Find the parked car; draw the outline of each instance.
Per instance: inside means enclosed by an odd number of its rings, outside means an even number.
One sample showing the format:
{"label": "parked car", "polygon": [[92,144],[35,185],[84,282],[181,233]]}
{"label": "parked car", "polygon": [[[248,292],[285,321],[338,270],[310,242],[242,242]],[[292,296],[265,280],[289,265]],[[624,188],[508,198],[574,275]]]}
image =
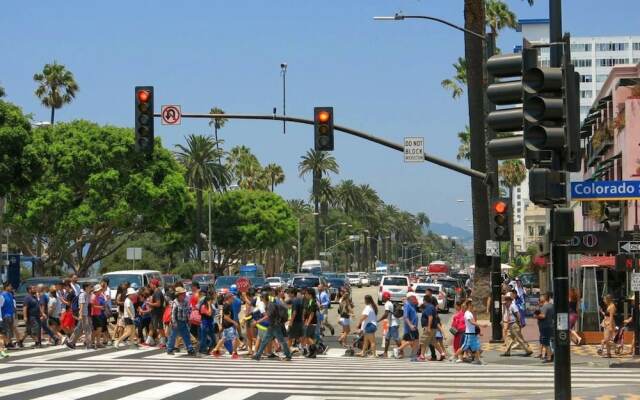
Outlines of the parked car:
{"label": "parked car", "polygon": [[163,274],[162,276],[165,286],[170,286],[176,283],[181,280],[181,277],[179,275],[171,274]]}
{"label": "parked car", "polygon": [[37,285],[42,284],[48,287],[54,285],[62,283],[62,279],[59,277],[37,277],[33,278],[29,278],[22,282],[16,290],[15,293],[16,311],[20,319],[23,317],[23,311],[24,299],[26,296],[28,287]]}
{"label": "parked car", "polygon": [[382,276],[382,274],[372,273],[371,272],[368,276],[369,280],[371,286],[378,286],[380,283]]}
{"label": "parked car", "polygon": [[[116,298],[117,289],[119,285],[125,282],[129,282],[129,284],[136,284],[138,288],[148,286],[152,279],[158,279],[160,282],[160,287],[164,287],[162,275],[158,270],[123,270],[121,271],[116,271],[107,273],[102,276],[108,280],[108,285],[112,299]],[[117,308],[114,301],[112,304],[112,312],[117,315]]]}
{"label": "parked car", "polygon": [[227,292],[232,285],[235,285],[237,280],[240,276],[219,276],[214,283],[214,287],[217,294],[223,294]]}
{"label": "parked car", "polygon": [[382,305],[382,292],[388,291],[391,295],[391,301],[400,302],[405,298],[409,290],[410,283],[408,277],[403,275],[386,275],[382,277],[381,282],[379,286],[378,299],[378,304]]}
{"label": "parked car", "polygon": [[369,279],[369,275],[365,272],[359,272],[362,284],[362,286],[365,286],[370,287],[371,285],[371,283]]}
{"label": "parked car", "polygon": [[339,301],[339,294],[341,290],[345,290],[350,292],[350,286],[348,280],[344,278],[328,278],[329,287],[329,291],[330,297],[332,302],[336,302]]}
{"label": "parked car", "polygon": [[194,274],[192,277],[192,281],[196,281],[201,284],[203,283],[207,283],[215,282],[216,278],[214,274],[203,273],[201,274]]}
{"label": "parked car", "polygon": [[269,287],[276,289],[280,289],[281,288],[286,287],[286,283],[284,279],[280,277],[276,276],[274,277],[268,277],[266,281]]}
{"label": "parked car", "polygon": [[321,282],[323,284],[328,287],[328,282],[323,276],[307,274],[294,275],[292,282],[292,286],[299,290],[310,287],[317,288]]}
{"label": "parked car", "polygon": [[362,279],[359,272],[352,272],[346,274],[347,277],[351,286],[356,286],[359,288],[361,288],[363,284]]}
{"label": "parked car", "polygon": [[446,294],[442,285],[437,283],[416,283],[414,292],[415,290],[416,297],[419,303],[417,304],[422,304],[424,296],[425,296],[427,289],[431,289],[433,294],[437,300],[438,304],[438,311],[445,313],[449,313],[449,307],[446,298]]}
{"label": "parked car", "polygon": [[439,278],[435,283],[441,284],[446,294],[447,302],[447,307],[454,307],[456,301],[466,298],[466,294],[458,280],[453,278],[448,277],[446,278]]}
{"label": "parked car", "polygon": [[88,283],[95,286],[95,284],[97,284],[101,281],[102,277],[81,277],[83,278],[78,278],[77,284],[81,286],[79,287],[82,287],[84,283]]}
{"label": "parked car", "polygon": [[251,282],[252,287],[256,290],[256,292],[260,291],[264,288],[269,286],[266,279],[262,277],[250,277],[248,278]]}

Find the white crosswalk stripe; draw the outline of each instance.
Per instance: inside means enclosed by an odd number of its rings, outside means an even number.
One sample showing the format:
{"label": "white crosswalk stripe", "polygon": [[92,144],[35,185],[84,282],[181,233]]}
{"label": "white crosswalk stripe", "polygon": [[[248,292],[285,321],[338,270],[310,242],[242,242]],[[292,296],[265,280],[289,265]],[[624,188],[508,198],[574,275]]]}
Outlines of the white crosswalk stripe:
{"label": "white crosswalk stripe", "polygon": [[[190,358],[183,352],[176,356],[170,356],[156,350],[138,350],[104,351],[97,355],[90,351],[61,349],[52,354],[50,348],[15,352],[16,360],[9,358],[0,363],[0,400],[9,395],[50,400],[58,398],[75,399],[96,395],[106,398],[133,400],[175,398],[211,399],[240,400],[268,393],[278,399],[305,400],[334,398],[351,399],[398,398],[429,394],[434,396],[447,393],[468,394],[489,391],[493,394],[536,391],[541,393],[553,389],[553,368],[540,366],[476,365],[444,363],[411,363],[406,360],[380,360],[340,357],[333,355],[321,357],[315,360],[295,358],[292,362],[239,360],[212,357]],[[600,387],[604,385],[621,385],[640,384],[640,372],[632,370],[573,367],[572,382],[574,388]],[[66,382],[58,391],[43,391],[46,387]],[[42,379],[19,379],[31,375]]]}

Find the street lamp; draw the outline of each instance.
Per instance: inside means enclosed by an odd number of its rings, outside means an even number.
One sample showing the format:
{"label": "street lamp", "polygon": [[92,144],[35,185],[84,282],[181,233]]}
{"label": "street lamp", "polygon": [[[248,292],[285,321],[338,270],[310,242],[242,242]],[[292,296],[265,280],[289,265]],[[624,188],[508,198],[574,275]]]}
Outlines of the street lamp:
{"label": "street lamp", "polygon": [[[345,222],[338,222],[340,223],[333,224],[325,228],[324,229],[324,252],[326,253],[327,247],[327,231],[331,230],[329,229],[335,226],[345,226],[348,224]],[[325,255],[326,258],[326,254]]]}
{"label": "street lamp", "polygon": [[[298,217],[297,234],[297,267],[296,269],[298,273],[300,272],[301,262],[301,221],[303,217],[302,215]],[[313,212],[309,214],[316,216],[320,214],[317,212]]]}
{"label": "street lamp", "polygon": [[488,41],[485,36],[464,28],[442,19],[434,17],[429,16],[411,15],[404,15],[397,13],[393,16],[379,16],[373,17],[374,20],[393,21],[403,20],[408,19],[423,19],[435,21],[449,26],[453,28],[461,31],[476,37],[484,41]]}

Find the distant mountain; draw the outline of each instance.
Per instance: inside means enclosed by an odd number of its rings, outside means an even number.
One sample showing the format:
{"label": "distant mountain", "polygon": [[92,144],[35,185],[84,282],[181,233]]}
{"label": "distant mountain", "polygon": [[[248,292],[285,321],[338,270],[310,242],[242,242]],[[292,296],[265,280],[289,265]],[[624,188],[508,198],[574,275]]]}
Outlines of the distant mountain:
{"label": "distant mountain", "polygon": [[461,242],[465,243],[469,242],[473,240],[473,233],[466,230],[452,225],[448,223],[440,223],[432,221],[429,226],[429,230],[439,235],[445,235],[450,237],[455,235]]}

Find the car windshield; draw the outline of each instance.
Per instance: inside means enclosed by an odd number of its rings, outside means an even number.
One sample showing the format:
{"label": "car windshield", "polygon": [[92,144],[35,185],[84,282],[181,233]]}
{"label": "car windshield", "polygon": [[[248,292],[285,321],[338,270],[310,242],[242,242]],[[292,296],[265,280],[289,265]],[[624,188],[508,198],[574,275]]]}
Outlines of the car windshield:
{"label": "car windshield", "polygon": [[216,277],[212,274],[204,274],[200,275],[194,275],[192,279],[200,283],[205,282],[210,282],[214,280],[215,278]]}
{"label": "car windshield", "polygon": [[406,278],[398,277],[386,277],[385,279],[384,277],[383,285],[386,286],[407,286],[407,280]]}
{"label": "car windshield", "polygon": [[183,282],[183,286],[186,291],[191,291],[192,287],[192,283],[190,282]]}
{"label": "car windshield", "polygon": [[328,280],[332,287],[340,287],[344,285],[345,283],[343,279],[337,278],[330,278]]}
{"label": "car windshield", "polygon": [[217,279],[214,286],[216,289],[227,288],[236,283],[236,280],[239,278],[236,276],[222,276]]}
{"label": "car windshield", "polygon": [[278,283],[282,280],[281,279],[277,277],[269,277],[271,278],[267,278],[267,281],[271,283],[271,282]]}
{"label": "car windshield", "polygon": [[444,287],[448,289],[457,287],[457,281],[449,280],[439,280],[438,283],[442,285]]}
{"label": "car windshield", "polygon": [[418,293],[426,293],[427,288],[428,289],[431,289],[432,293],[438,293],[439,291],[439,287],[430,285],[419,285],[415,288],[415,292]]}
{"label": "car windshield", "polygon": [[348,276],[346,277],[353,278],[358,278],[361,276],[357,273],[350,273],[346,274]]}
{"label": "car windshield", "polygon": [[251,277],[253,278],[249,278],[253,286],[263,286],[265,283],[266,282],[264,278],[258,277]]}
{"label": "car windshield", "polygon": [[104,276],[108,280],[108,284],[109,288],[114,290],[118,288],[118,286],[125,282],[127,282],[131,285],[135,283],[140,289],[143,285],[141,281],[141,275],[125,274],[115,274],[111,275]]}
{"label": "car windshield", "polygon": [[293,279],[293,286],[300,288],[317,287],[319,284],[319,278],[315,277],[297,277]]}

